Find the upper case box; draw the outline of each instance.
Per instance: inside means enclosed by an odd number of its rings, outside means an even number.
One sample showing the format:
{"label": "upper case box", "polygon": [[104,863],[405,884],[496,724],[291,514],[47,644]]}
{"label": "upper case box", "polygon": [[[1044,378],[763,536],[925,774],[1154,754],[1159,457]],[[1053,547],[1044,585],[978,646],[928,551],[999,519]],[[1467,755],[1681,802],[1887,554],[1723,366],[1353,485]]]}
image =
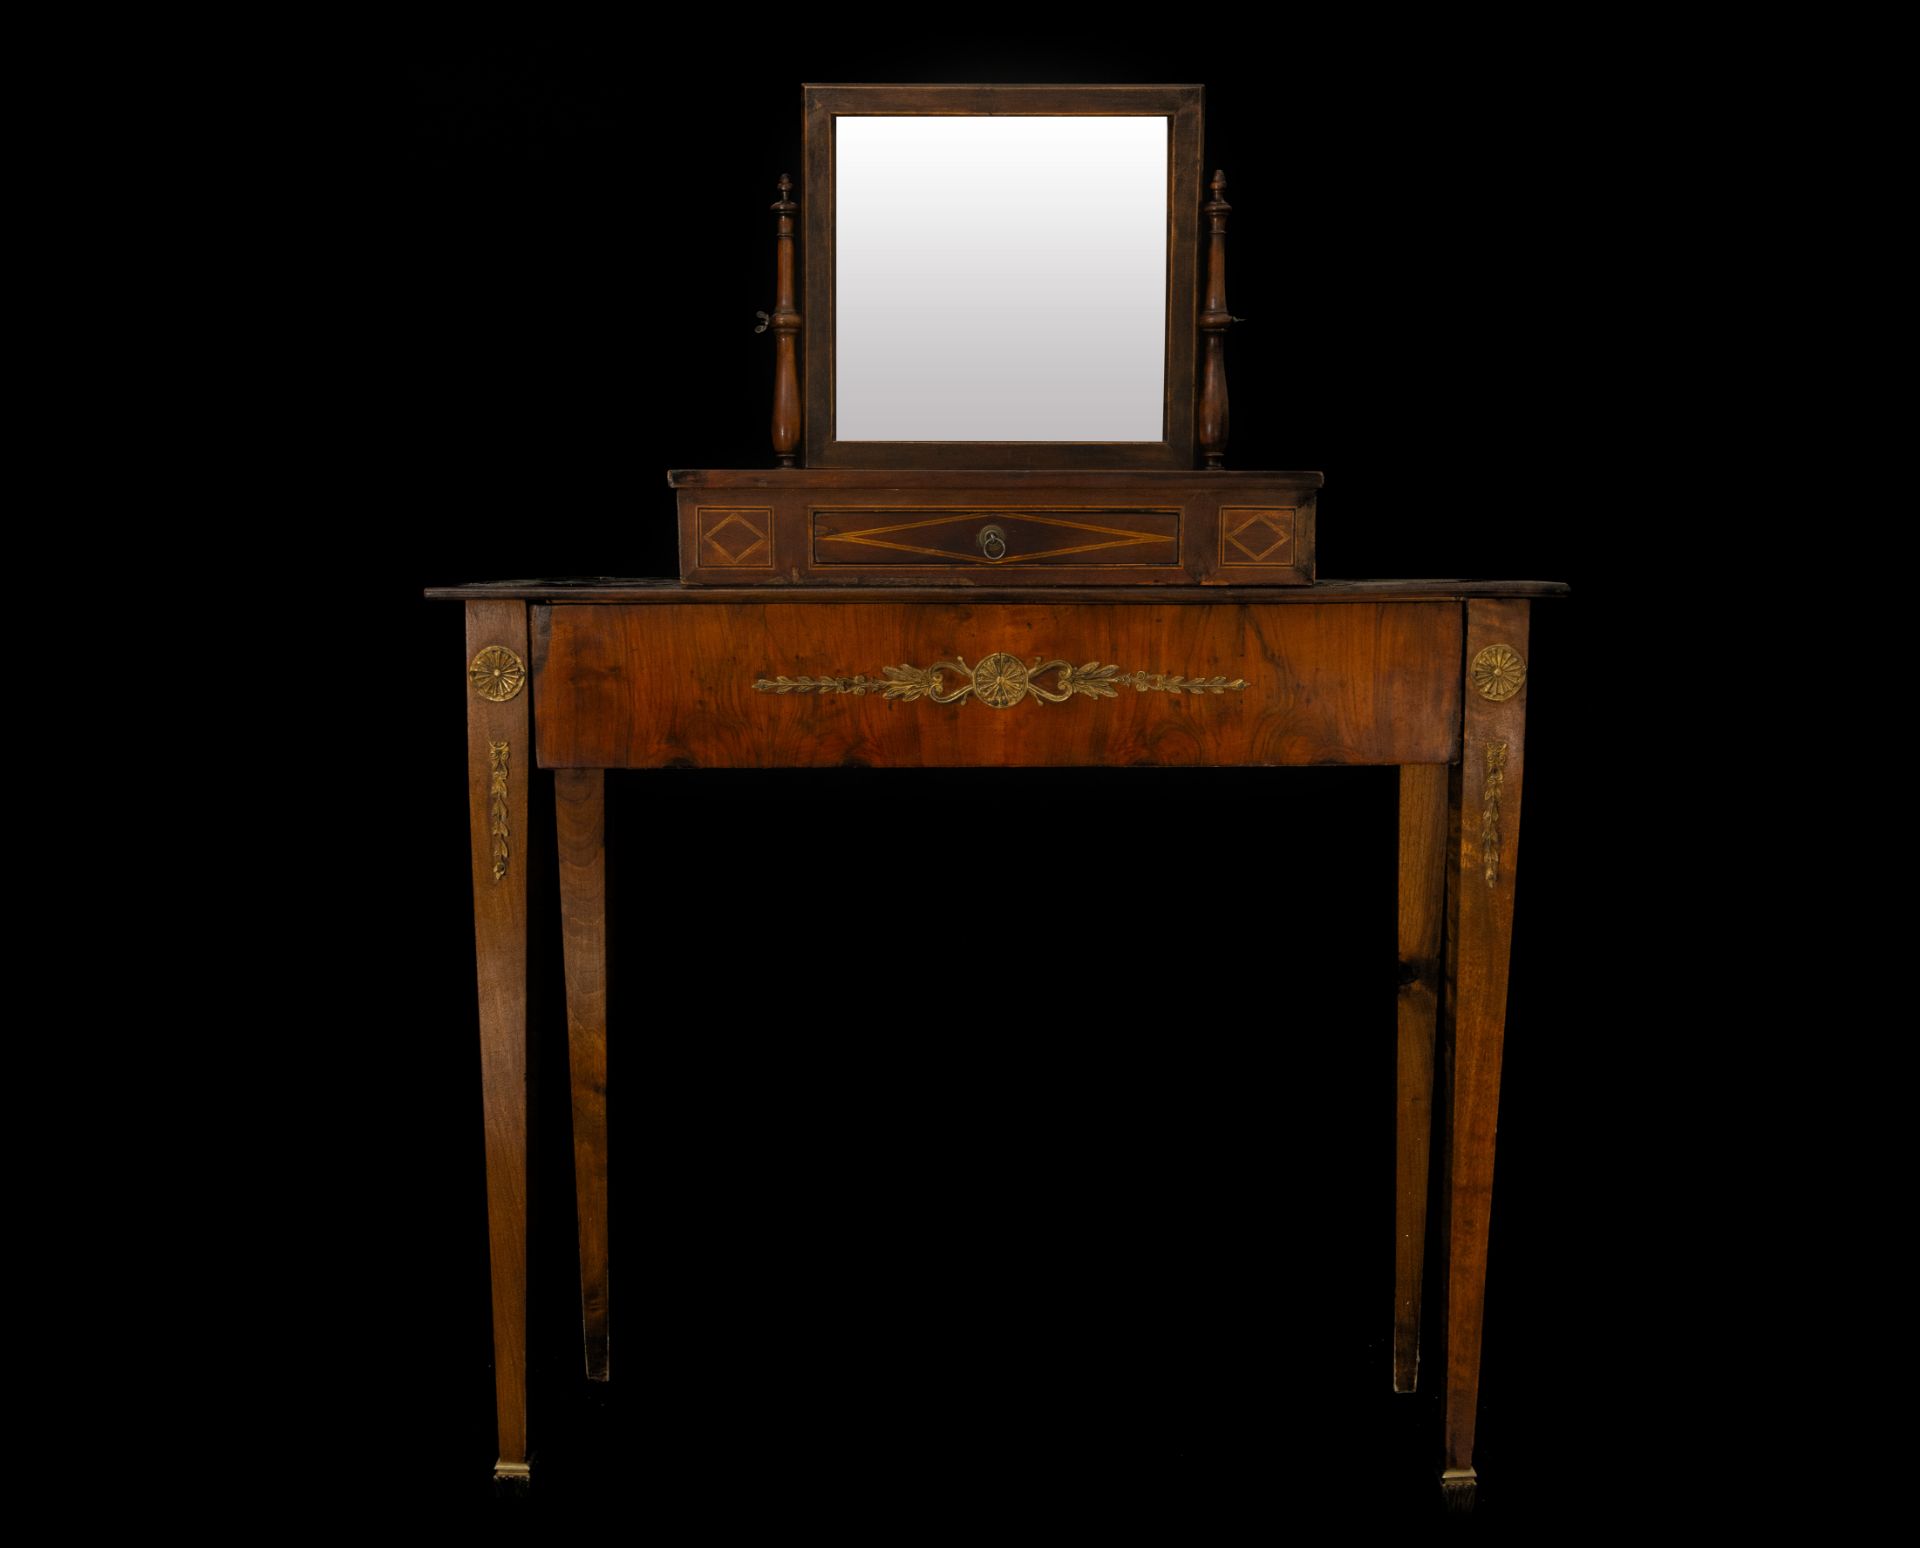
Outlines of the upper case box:
{"label": "upper case box", "polygon": [[736,586],[957,584],[1003,587],[1113,584],[1307,585],[1314,581],[1314,511],[1321,473],[1181,470],[1019,471],[781,469],[669,472],[678,501],[680,574],[684,583]]}

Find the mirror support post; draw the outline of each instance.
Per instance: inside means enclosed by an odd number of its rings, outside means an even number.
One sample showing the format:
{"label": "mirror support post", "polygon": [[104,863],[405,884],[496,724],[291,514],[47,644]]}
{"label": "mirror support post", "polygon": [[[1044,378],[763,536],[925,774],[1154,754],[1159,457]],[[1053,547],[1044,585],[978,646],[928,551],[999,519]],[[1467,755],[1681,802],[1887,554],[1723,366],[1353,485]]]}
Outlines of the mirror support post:
{"label": "mirror support post", "polygon": [[801,435],[801,420],[796,343],[803,319],[796,309],[794,286],[794,217],[800,206],[789,197],[793,184],[789,174],[783,173],[779,180],[780,199],[770,207],[778,214],[776,295],[774,312],[767,322],[777,341],[772,419],[772,442],[780,467],[794,468]]}
{"label": "mirror support post", "polygon": [[1224,358],[1225,333],[1233,319],[1227,309],[1225,290],[1226,223],[1230,205],[1224,200],[1225,175],[1217,169],[1210,183],[1212,198],[1203,208],[1210,220],[1210,230],[1205,301],[1197,324],[1205,342],[1198,410],[1198,432],[1207,470],[1221,470],[1228,436],[1228,394]]}

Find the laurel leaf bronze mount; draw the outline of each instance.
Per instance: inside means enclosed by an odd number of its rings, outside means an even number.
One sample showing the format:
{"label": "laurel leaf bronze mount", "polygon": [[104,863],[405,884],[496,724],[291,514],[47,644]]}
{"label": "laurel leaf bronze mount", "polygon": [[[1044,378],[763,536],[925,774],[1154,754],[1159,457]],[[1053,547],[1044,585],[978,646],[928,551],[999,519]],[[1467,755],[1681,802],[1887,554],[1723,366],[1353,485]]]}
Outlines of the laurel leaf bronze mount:
{"label": "laurel leaf bronze mount", "polygon": [[1507,741],[1489,743],[1485,749],[1484,762],[1482,828],[1481,843],[1484,880],[1490,888],[1497,884],[1501,859],[1501,806],[1505,767],[1509,750]]}
{"label": "laurel leaf bronze mount", "polygon": [[[1077,668],[1066,660],[1034,658],[1029,664],[1007,653],[993,653],[970,667],[962,657],[938,661],[923,669],[906,664],[882,667],[882,676],[780,676],[757,679],[755,690],[775,694],[825,694],[876,695],[890,702],[926,699],[942,704],[959,702],[971,696],[996,709],[1007,709],[1029,697],[1041,702],[1062,703],[1076,696],[1114,699],[1123,686],[1146,692],[1200,695],[1245,691],[1245,679],[1132,671],[1091,661]],[[959,682],[949,689],[943,672],[958,673]],[[1039,679],[1057,673],[1051,687]]]}
{"label": "laurel leaf bronze mount", "polygon": [[490,792],[489,819],[492,857],[492,874],[496,884],[504,878],[509,867],[510,847],[509,765],[510,761],[510,744],[505,741],[490,741]]}

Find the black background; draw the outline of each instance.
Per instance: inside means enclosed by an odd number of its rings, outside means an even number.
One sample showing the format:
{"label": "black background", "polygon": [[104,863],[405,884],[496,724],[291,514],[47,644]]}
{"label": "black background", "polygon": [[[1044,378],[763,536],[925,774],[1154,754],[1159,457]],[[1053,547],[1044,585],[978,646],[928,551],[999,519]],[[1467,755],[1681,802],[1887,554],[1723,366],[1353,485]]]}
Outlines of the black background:
{"label": "black background", "polygon": [[[673,33],[410,37],[383,60],[385,98],[340,130],[361,151],[343,232],[367,351],[332,421],[367,510],[368,636],[385,641],[366,737],[384,791],[392,889],[357,906],[379,1053],[353,1097],[360,1133],[342,1291],[365,1315],[356,1364],[303,1371],[313,1413],[346,1428],[361,1500],[433,1513],[486,1508],[495,1441],[465,795],[462,617],[422,586],[535,575],[677,573],[669,467],[764,467],[773,347],[752,314],[771,305],[774,179],[801,172],[801,81],[1204,82],[1206,163],[1229,175],[1231,467],[1321,469],[1320,575],[1570,579],[1574,596],[1534,606],[1525,796],[1478,1448],[1484,1523],[1546,1524],[1601,1509],[1596,1439],[1627,1375],[1605,1344],[1592,1242],[1612,1230],[1591,1115],[1609,1094],[1594,977],[1611,958],[1582,821],[1615,775],[1586,748],[1611,688],[1585,661],[1623,519],[1599,466],[1627,454],[1594,253],[1632,208],[1582,106],[1577,50],[1555,71],[1508,72],[1467,33],[1399,34],[1390,53],[1278,30],[1260,47],[963,34],[924,44],[772,42],[759,22]],[[1376,769],[627,774],[609,778],[616,1383],[580,1381],[564,1046],[548,775],[533,784],[536,1508],[714,1522],[1071,1522],[1158,1512],[1189,1534],[1204,1520],[1418,1520],[1438,1466],[1437,1334],[1418,1396],[1390,1393],[1396,775]]]}

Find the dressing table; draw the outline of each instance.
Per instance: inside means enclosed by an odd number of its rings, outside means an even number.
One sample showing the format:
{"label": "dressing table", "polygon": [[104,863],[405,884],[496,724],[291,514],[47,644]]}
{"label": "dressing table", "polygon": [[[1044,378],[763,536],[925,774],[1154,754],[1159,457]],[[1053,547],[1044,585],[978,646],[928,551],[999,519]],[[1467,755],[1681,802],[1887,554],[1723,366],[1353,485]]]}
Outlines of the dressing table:
{"label": "dressing table", "polygon": [[1200,87],[807,85],[803,182],[777,185],[773,311],[759,314],[775,354],[770,468],[669,472],[678,512],[679,578],[514,581],[428,590],[464,606],[468,768],[493,1298],[499,1480],[531,1480],[527,1383],[527,939],[529,855],[549,836],[528,831],[530,783],[553,778],[571,1077],[585,1372],[610,1377],[604,776],[609,769],[1395,765],[1399,770],[1399,964],[1393,1387],[1410,1393],[1418,1380],[1433,1113],[1439,1112],[1432,1271],[1443,1306],[1441,1487],[1449,1506],[1471,1507],[1482,1310],[1523,769],[1530,606],[1567,588],[1551,581],[1319,581],[1314,558],[1320,474],[1227,469],[1226,178],[1203,179]]}

